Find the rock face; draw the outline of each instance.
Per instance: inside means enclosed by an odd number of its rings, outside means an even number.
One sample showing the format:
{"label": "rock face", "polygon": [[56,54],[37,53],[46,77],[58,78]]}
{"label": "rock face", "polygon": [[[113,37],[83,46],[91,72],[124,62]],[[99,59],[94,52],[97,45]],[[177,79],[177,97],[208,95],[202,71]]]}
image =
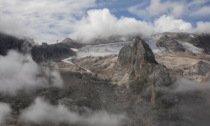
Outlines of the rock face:
{"label": "rock face", "polygon": [[[183,51],[183,48],[179,45],[181,44],[177,43],[177,40],[179,40],[192,44],[192,45],[197,47],[201,49],[202,51],[202,53],[210,54],[210,43],[209,45],[210,39],[210,35],[208,34],[195,34],[183,33],[169,32],[165,32],[167,33],[163,33],[163,34],[157,43],[157,46],[162,47],[166,47],[167,49],[171,49],[173,51]],[[177,47],[175,46],[176,44],[177,46]]]}
{"label": "rock face", "polygon": [[158,41],[157,40],[156,46],[161,47],[166,47],[164,48],[169,49],[173,51],[185,51],[184,47],[182,46],[184,45],[182,45],[173,39],[164,34],[164,35],[161,36]]}
{"label": "rock face", "polygon": [[122,49],[121,49],[119,53],[118,58],[119,63],[123,66],[126,66],[131,63],[132,53],[132,47],[129,45],[124,46]]}
{"label": "rock face", "polygon": [[28,38],[20,39],[13,36],[8,35],[1,33],[0,34],[0,55],[4,55],[3,56],[7,54],[8,50],[11,50],[12,49],[22,53],[29,53],[31,48],[32,48],[33,44],[34,44],[33,40]]}
{"label": "rock face", "polygon": [[61,45],[63,44],[57,43],[59,44],[55,44],[43,46],[44,45],[38,46],[34,46],[31,51],[31,55],[32,55],[34,61],[39,62],[41,62],[51,60],[60,60],[67,57],[72,56],[77,54],[71,50],[69,46]]}
{"label": "rock face", "polygon": [[73,48],[81,48],[83,45],[80,43],[75,41],[68,37],[64,39],[61,43],[63,45]]}
{"label": "rock face", "polygon": [[82,44],[79,43],[72,40],[73,39],[67,38],[62,41],[62,42],[54,44],[48,45],[34,46],[31,51],[31,54],[33,58],[36,62],[40,62],[50,60],[60,60],[66,58],[70,56],[76,55],[76,53],[70,49],[73,48],[78,48],[82,47]]}
{"label": "rock face", "polygon": [[191,67],[189,71],[189,74],[195,74],[199,75],[206,76],[210,70],[210,64],[207,63],[202,61],[200,61],[198,62]]}
{"label": "rock face", "polygon": [[[138,37],[137,37],[133,46],[131,56],[125,53],[127,53],[128,52],[124,51],[130,47],[123,47],[121,51],[120,52],[120,56],[122,56],[119,59],[123,56],[127,57],[127,58],[131,57],[130,69],[130,77],[129,77],[131,89],[138,93],[142,93],[142,94],[146,93],[146,95],[149,88],[152,93],[148,93],[151,97],[151,103],[154,104],[156,95],[155,90],[156,87],[167,86],[169,85],[171,80],[170,79],[169,73],[166,67],[162,65],[158,64],[152,51],[148,44]],[[120,60],[118,61],[124,61],[120,63],[124,65],[125,61],[129,61],[129,59],[125,60]],[[124,54],[121,53],[124,52]]]}

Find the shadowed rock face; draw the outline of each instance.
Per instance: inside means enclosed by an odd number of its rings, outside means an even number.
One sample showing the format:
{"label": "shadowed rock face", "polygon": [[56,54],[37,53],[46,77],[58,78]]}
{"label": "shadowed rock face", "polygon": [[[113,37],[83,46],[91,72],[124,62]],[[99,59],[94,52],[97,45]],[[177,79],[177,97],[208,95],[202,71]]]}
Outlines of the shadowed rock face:
{"label": "shadowed rock face", "polygon": [[161,36],[158,41],[157,40],[156,46],[161,47],[166,47],[164,48],[169,49],[173,51],[185,51],[184,47],[182,46],[184,45],[182,45],[173,39],[164,34],[164,35]]}
{"label": "shadowed rock face", "polygon": [[41,62],[51,60],[60,60],[70,56],[76,55],[76,53],[71,50],[69,46],[64,45],[60,43],[56,44],[55,44],[43,46],[34,46],[31,51],[31,55],[32,55],[34,61],[39,62]]}
{"label": "shadowed rock face", "polygon": [[8,35],[1,33],[0,34],[0,55],[4,55],[3,56],[7,54],[8,50],[11,50],[12,49],[22,53],[29,53],[34,43],[32,39],[27,38],[21,39],[19,39],[13,36]]}

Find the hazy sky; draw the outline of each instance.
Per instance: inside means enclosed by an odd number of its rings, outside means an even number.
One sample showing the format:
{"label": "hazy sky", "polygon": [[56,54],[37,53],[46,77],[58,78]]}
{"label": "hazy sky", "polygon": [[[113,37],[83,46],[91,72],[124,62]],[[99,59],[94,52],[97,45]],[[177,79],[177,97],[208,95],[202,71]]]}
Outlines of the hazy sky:
{"label": "hazy sky", "polygon": [[141,33],[145,35],[149,35],[155,32],[173,31],[196,32],[205,32],[210,33],[210,0],[0,0],[0,31],[3,32],[19,36],[29,36],[39,43],[43,41],[54,43],[57,40],[62,41],[66,36],[83,41],[83,40],[90,39],[94,36],[105,37],[115,34],[123,35],[131,33]]}

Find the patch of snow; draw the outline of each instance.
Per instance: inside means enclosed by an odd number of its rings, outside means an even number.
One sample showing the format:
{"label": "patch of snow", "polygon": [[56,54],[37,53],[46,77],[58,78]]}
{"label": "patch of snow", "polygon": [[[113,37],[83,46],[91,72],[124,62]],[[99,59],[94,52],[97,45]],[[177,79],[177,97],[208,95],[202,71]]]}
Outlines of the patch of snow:
{"label": "patch of snow", "polygon": [[191,34],[190,33],[190,37],[195,38],[195,36]]}
{"label": "patch of snow", "polygon": [[91,73],[91,71],[90,70],[83,67],[79,67],[89,73]]}
{"label": "patch of snow", "polygon": [[200,49],[188,42],[183,41],[179,40],[175,40],[178,42],[183,45],[184,48],[192,52],[193,53],[202,53],[198,50]]}
{"label": "patch of snow", "polygon": [[158,40],[161,36],[163,34],[157,34],[149,38],[144,39],[147,44],[149,44],[149,45],[152,50],[154,54],[155,52],[155,54],[165,50],[167,50],[163,47],[157,47],[156,44]]}
{"label": "patch of snow", "polygon": [[83,47],[77,52],[77,56],[79,57],[94,56],[104,56],[112,54],[118,54],[121,48],[125,45],[131,45],[133,44],[130,40],[129,42],[125,42],[111,43],[103,44],[91,45],[87,45]]}
{"label": "patch of snow", "polygon": [[69,57],[65,59],[62,60],[62,62],[68,63],[74,65],[76,65],[71,61],[76,59],[76,58],[74,55],[73,57]]}
{"label": "patch of snow", "polygon": [[71,48],[72,51],[76,52],[80,51],[79,50],[75,48]]}

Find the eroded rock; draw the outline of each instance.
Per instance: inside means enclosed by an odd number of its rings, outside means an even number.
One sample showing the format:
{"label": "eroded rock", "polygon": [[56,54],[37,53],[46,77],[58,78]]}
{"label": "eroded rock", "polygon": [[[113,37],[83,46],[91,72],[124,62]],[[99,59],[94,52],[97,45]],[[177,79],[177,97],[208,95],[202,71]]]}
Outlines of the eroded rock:
{"label": "eroded rock", "polygon": [[167,35],[163,34],[159,39],[156,44],[156,46],[160,47],[164,47],[169,50],[176,51],[185,51],[185,49],[182,44],[178,43],[177,41],[172,38],[168,37]]}
{"label": "eroded rock", "polygon": [[121,49],[119,53],[118,58],[119,63],[123,66],[127,66],[131,63],[132,53],[132,47],[129,45],[124,46],[122,49]]}
{"label": "eroded rock", "polygon": [[[168,69],[163,65],[158,64],[152,51],[148,44],[138,37],[137,37],[133,46],[131,56],[130,73],[129,81],[131,89],[136,92],[139,93],[140,93],[146,97],[150,97],[151,103],[154,104],[155,104],[156,94],[155,89],[156,87],[167,86],[170,84],[171,80],[169,74]],[[122,52],[128,47],[123,47],[121,51]],[[130,60],[128,59],[127,59],[128,62]],[[127,61],[126,60],[122,60],[125,61]]]}

